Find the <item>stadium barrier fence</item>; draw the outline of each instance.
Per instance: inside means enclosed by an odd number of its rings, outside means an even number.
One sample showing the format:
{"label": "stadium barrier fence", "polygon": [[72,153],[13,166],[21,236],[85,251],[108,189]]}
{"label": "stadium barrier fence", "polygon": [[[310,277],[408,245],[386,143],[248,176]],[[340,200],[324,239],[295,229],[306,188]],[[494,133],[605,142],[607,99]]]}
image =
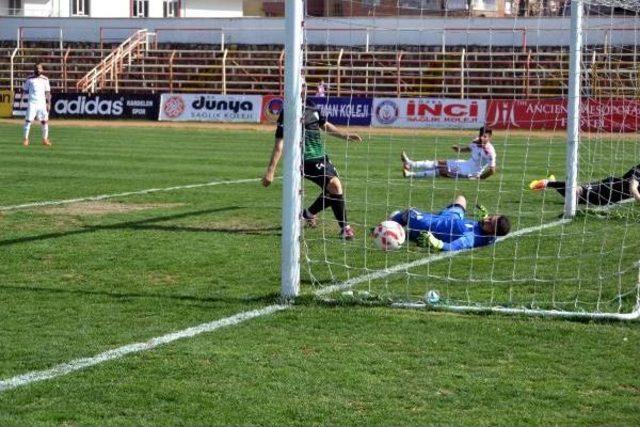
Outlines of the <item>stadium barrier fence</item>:
{"label": "stadium barrier fence", "polygon": [[[568,51],[562,47],[521,50],[473,47],[461,50],[433,51],[427,46],[419,50],[375,50],[363,51],[333,47],[325,47],[307,51],[306,81],[311,89],[321,82],[326,84],[328,94],[334,96],[476,98],[485,99],[536,99],[567,97]],[[164,48],[143,50],[116,70],[113,78],[105,79],[103,91],[164,93],[176,92],[267,95],[283,93],[284,50],[276,46],[262,49],[188,49]],[[56,47],[40,47],[25,42],[22,47],[0,47],[0,89],[19,88],[37,61],[44,63],[54,91],[67,91],[113,51],[86,43]],[[638,77],[637,52],[622,49],[613,50],[598,46],[582,59],[589,66],[584,72],[584,78],[589,80],[593,98],[637,98],[635,83]]]}

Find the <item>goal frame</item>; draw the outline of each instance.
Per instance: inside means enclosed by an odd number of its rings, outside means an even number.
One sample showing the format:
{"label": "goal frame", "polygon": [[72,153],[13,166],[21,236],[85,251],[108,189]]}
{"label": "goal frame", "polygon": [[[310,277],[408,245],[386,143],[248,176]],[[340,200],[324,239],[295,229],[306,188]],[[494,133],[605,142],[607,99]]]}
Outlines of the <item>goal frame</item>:
{"label": "goal frame", "polygon": [[[303,22],[304,4],[303,0],[285,0],[285,50],[284,171],[282,213],[281,282],[281,297],[286,300],[291,300],[300,294],[301,214],[301,184],[300,167],[301,161],[302,115],[303,105],[302,94]],[[572,190],[565,192],[564,215],[565,221],[570,221],[577,213],[577,198],[575,190],[578,186],[578,149],[580,144],[581,68],[584,0],[571,0],[570,53],[566,163],[567,188]],[[512,307],[461,305],[449,305],[443,302],[437,304],[421,303],[395,303],[391,306],[406,308],[427,308],[432,310],[462,313],[490,313],[512,315],[522,315],[576,319],[609,320],[640,320],[640,260],[636,265],[639,271],[636,287],[636,302],[632,311],[627,313],[592,312]]]}

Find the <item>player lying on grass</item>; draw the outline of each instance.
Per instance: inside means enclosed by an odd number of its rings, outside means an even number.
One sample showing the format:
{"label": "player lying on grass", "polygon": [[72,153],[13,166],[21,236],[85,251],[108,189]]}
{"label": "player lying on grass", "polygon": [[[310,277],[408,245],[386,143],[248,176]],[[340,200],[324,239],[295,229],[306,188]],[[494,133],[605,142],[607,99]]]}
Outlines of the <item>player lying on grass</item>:
{"label": "player lying on grass", "polygon": [[[621,177],[607,177],[600,181],[585,184],[581,185],[576,188],[576,195],[578,203],[583,204],[601,206],[620,202],[632,198],[640,203],[640,190],[639,186],[640,178],[640,163],[630,169]],[[562,181],[556,181],[554,176],[551,175],[547,178],[532,181],[529,185],[530,189],[537,191],[552,188],[560,193],[564,198],[566,191],[566,182]]]}
{"label": "player lying on grass", "polygon": [[483,212],[483,218],[476,220],[465,218],[467,202],[464,196],[460,195],[455,198],[454,202],[439,213],[426,212],[413,208],[393,214],[389,219],[397,222],[406,227],[409,239],[421,247],[429,247],[437,250],[448,251],[455,251],[474,248],[493,244],[498,236],[504,236],[508,234],[511,226],[508,218],[503,215],[488,215]]}
{"label": "player lying on grass", "polygon": [[403,165],[403,177],[409,177],[420,178],[438,176],[454,178],[484,179],[496,173],[496,152],[491,142],[492,130],[483,126],[479,131],[479,136],[475,139],[467,146],[452,145],[452,149],[458,153],[471,153],[471,158],[467,159],[430,160],[414,161],[410,159],[404,151],[400,154]]}
{"label": "player lying on grass", "polygon": [[[340,132],[333,124],[329,123],[325,117],[312,101],[308,100],[305,104],[303,116],[303,173],[305,178],[313,182],[321,188],[322,192],[308,208],[303,210],[303,217],[309,226],[315,227],[317,219],[317,214],[326,208],[331,207],[334,215],[340,227],[340,237],[346,240],[354,240],[355,234],[348,222],[342,185],[335,167],[331,162],[326,152],[325,145],[320,130],[324,130],[332,136],[349,141],[361,142],[362,138],[358,134]],[[274,178],[275,171],[283,150],[284,124],[284,109],[279,114],[275,136],[275,145],[265,174],[262,180],[262,184],[266,187],[270,185]]]}
{"label": "player lying on grass", "polygon": [[28,105],[25,117],[23,146],[29,147],[29,136],[31,124],[34,119],[40,120],[41,124],[42,143],[46,146],[51,146],[48,136],[48,122],[51,100],[50,86],[48,78],[43,73],[44,71],[42,63],[37,63],[34,68],[33,74],[26,79],[22,87],[23,94],[27,96],[28,100]]}

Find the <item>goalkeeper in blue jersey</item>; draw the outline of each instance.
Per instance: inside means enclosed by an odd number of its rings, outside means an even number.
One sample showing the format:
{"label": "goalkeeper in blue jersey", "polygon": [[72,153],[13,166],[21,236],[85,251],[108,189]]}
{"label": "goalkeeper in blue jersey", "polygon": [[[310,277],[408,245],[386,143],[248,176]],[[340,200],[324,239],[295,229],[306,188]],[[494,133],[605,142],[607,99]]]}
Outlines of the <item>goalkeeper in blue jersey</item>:
{"label": "goalkeeper in blue jersey", "polygon": [[406,227],[409,239],[416,242],[419,247],[429,247],[433,249],[445,251],[458,251],[493,244],[498,236],[506,236],[510,230],[510,221],[505,215],[489,215],[483,214],[483,218],[476,220],[465,218],[467,201],[465,197],[461,195],[456,197],[453,203],[437,214],[425,212],[412,208],[394,214],[389,218]]}

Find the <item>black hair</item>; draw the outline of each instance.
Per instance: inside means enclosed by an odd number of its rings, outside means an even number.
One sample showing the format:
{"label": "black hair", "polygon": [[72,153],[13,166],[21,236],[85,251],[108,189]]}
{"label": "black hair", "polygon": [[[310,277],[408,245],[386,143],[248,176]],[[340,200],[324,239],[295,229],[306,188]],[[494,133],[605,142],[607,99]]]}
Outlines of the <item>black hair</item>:
{"label": "black hair", "polygon": [[479,129],[479,137],[481,137],[485,134],[493,135],[492,134],[492,129],[487,126],[484,126]]}
{"label": "black hair", "polygon": [[505,216],[501,215],[497,217],[495,231],[496,236],[504,236],[508,234],[510,232],[511,226],[510,220]]}

